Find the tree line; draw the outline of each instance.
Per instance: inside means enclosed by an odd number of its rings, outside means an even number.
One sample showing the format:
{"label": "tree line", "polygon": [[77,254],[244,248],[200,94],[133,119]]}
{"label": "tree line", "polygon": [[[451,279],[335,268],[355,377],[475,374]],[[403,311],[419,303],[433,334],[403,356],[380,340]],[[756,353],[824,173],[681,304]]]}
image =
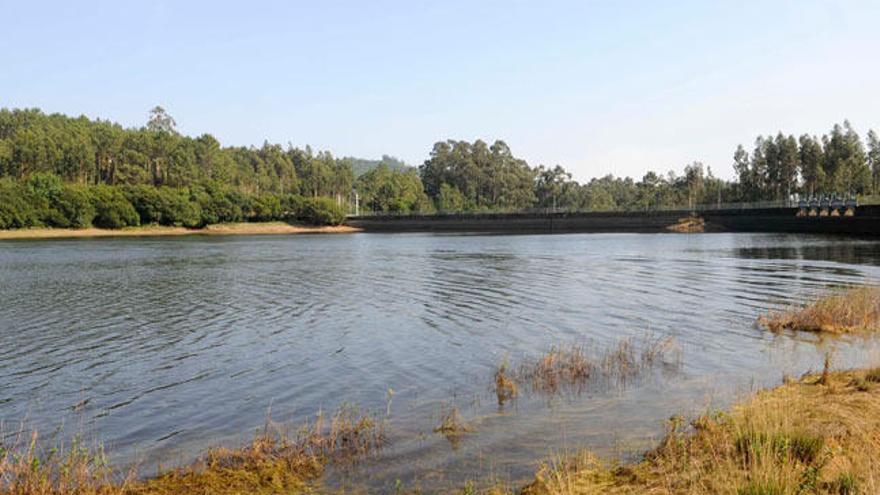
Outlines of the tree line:
{"label": "tree line", "polygon": [[92,226],[111,229],[153,224],[197,228],[212,224],[248,221],[286,221],[322,225],[337,225],[344,221],[347,210],[334,199],[327,197],[307,197],[297,194],[281,194],[270,192],[248,194],[215,182],[182,187],[136,185],[123,185],[64,183],[57,174],[38,172],[23,180],[0,178],[0,229],[37,227],[84,228]]}
{"label": "tree line", "polygon": [[700,162],[688,163],[681,172],[647,173],[639,180],[608,175],[579,184],[562,166],[532,166],[514,155],[505,142],[447,140],[436,143],[424,163],[415,169],[388,155],[379,161],[335,157],[330,153],[264,142],[260,147],[224,147],[209,133],[193,138],[177,133],[175,120],[160,107],[155,107],[143,128],[126,128],[107,121],[45,113],[35,109],[0,110],[0,228],[40,226],[99,226],[112,228],[151,223],[195,227],[221,222],[279,220],[340,223],[356,197],[361,211],[400,212],[492,211],[554,208],[570,210],[644,210],[688,207],[719,202],[762,201],[823,194],[853,195],[880,194],[880,141],[872,130],[864,143],[848,122],[835,126],[825,136],[758,136],[751,152],[739,145],[733,154],[734,181],[722,180]]}
{"label": "tree line", "polygon": [[805,196],[826,195],[853,195],[880,194],[880,142],[876,133],[871,129],[867,134],[867,147],[863,144],[861,138],[846,120],[842,125],[834,125],[829,133],[819,138],[805,134],[796,139],[794,135],[759,136],[750,155],[741,144],[734,153],[734,168],[738,176],[743,198],[747,200],[780,199],[798,193]]}
{"label": "tree line", "polygon": [[174,119],[159,106],[151,111],[147,125],[131,130],[107,121],[73,118],[58,114],[47,115],[36,109],[0,110],[0,228],[97,226],[115,228],[152,223],[193,227],[222,222],[277,220],[294,220],[315,223],[340,223],[346,214],[345,201],[355,180],[349,161],[335,158],[331,153],[265,143],[260,147],[222,147],[213,136],[206,134],[194,138],[178,134]]}

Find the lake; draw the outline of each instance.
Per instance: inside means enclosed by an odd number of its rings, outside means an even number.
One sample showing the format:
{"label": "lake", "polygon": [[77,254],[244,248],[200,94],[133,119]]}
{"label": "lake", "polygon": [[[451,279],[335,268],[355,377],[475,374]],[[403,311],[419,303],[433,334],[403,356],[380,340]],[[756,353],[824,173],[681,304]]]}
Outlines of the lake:
{"label": "lake", "polygon": [[[863,239],[811,236],[730,234],[498,235],[352,234],[330,235],[93,239],[0,242],[0,417],[7,432],[23,421],[44,431],[84,432],[98,436],[119,463],[137,462],[149,468],[189,461],[210,445],[243,443],[264,423],[269,410],[276,421],[299,421],[350,402],[387,416],[388,446],[373,459],[327,472],[328,485],[389,490],[398,482],[430,491],[492,476],[513,482],[525,481],[546,456],[584,445],[607,457],[633,458],[657,442],[667,417],[723,407],[757,387],[779,384],[782,374],[821,369],[824,352],[834,350],[836,367],[855,365],[880,357],[875,340],[858,338],[819,341],[810,335],[774,335],[755,326],[756,317],[769,310],[784,308],[839,285],[880,281],[880,244]],[[556,397],[527,392],[500,409],[492,392],[493,375],[501,361],[532,358],[558,344],[583,343],[598,349],[614,347],[620,339],[647,335],[675,337],[682,364],[622,387],[598,387]],[[456,406],[474,429],[455,443],[434,432],[443,410]]]}

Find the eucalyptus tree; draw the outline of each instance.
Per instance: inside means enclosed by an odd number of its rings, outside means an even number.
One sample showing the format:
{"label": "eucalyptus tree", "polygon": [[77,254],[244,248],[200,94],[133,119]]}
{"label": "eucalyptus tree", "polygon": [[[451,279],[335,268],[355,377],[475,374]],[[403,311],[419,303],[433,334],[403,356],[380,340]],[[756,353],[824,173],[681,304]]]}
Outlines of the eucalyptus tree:
{"label": "eucalyptus tree", "polygon": [[799,150],[800,172],[803,182],[803,192],[810,197],[820,193],[825,184],[825,173],[823,165],[824,161],[824,152],[821,143],[817,138],[804,134],[799,139]]}
{"label": "eucalyptus tree", "polygon": [[873,129],[867,133],[867,162],[870,168],[872,177],[871,188],[872,194],[880,194],[880,140]]}

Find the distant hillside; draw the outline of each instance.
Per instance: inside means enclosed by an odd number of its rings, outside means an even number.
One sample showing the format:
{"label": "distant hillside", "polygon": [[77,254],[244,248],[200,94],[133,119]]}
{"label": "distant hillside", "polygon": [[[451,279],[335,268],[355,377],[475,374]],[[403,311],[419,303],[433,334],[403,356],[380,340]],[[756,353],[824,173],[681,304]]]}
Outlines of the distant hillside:
{"label": "distant hillside", "polygon": [[350,161],[353,171],[355,177],[358,177],[384,163],[392,170],[396,170],[403,171],[412,168],[401,160],[392,156],[387,155],[383,155],[381,159],[377,160],[349,157],[344,159]]}

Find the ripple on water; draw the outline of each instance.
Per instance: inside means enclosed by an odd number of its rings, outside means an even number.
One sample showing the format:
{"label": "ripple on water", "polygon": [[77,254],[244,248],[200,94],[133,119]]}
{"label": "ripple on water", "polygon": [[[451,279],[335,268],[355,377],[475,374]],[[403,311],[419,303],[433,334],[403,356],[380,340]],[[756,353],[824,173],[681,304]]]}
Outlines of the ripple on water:
{"label": "ripple on water", "polygon": [[[807,339],[768,336],[752,325],[760,312],[786,307],[833,286],[879,280],[879,244],[855,239],[773,235],[582,235],[532,236],[374,235],[332,236],[70,240],[0,243],[0,412],[0,421],[28,420],[38,426],[53,426],[65,419],[63,411],[82,416],[121,459],[186,459],[219,440],[234,441],[263,423],[269,404],[277,419],[300,419],[349,401],[386,412],[389,388],[395,391],[390,407],[394,444],[368,467],[372,485],[387,488],[398,478],[437,486],[495,471],[516,478],[530,474],[537,460],[559,445],[587,444],[611,456],[641,450],[659,433],[663,417],[700,407],[711,399],[722,403],[752,384],[775,384],[782,372],[816,368],[821,352]],[[601,347],[646,332],[675,336],[684,351],[684,372],[671,380],[661,376],[620,393],[603,392],[557,401],[526,397],[499,411],[490,390],[492,372],[504,356],[533,356],[557,343],[589,341]],[[479,428],[455,447],[432,433],[440,407],[455,403]],[[877,350],[872,344],[839,342],[840,361],[857,360]],[[331,482],[342,482],[353,473],[331,473]]]}

